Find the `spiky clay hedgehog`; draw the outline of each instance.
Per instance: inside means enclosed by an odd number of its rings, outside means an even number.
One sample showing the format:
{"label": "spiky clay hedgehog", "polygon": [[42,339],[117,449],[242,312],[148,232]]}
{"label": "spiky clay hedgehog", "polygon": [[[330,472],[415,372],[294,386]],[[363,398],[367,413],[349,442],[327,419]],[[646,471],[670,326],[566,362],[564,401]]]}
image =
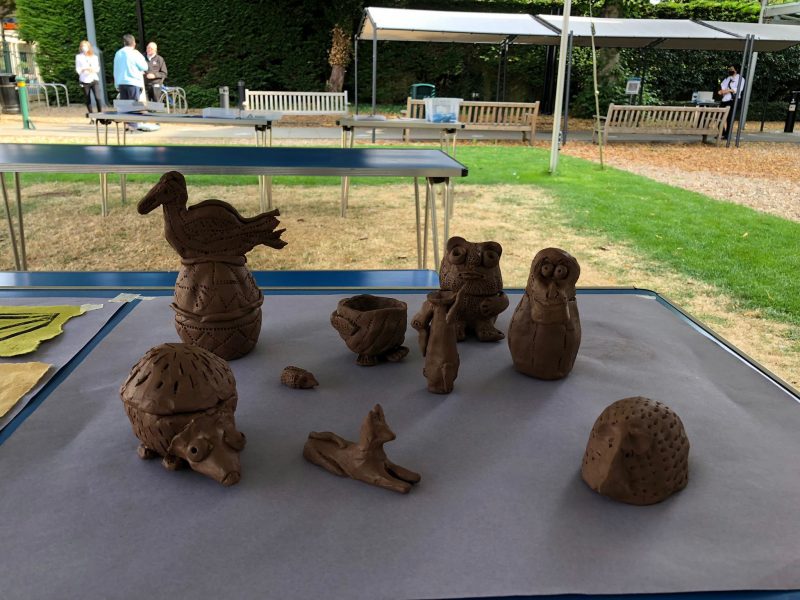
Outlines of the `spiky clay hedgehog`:
{"label": "spiky clay hedgehog", "polygon": [[656,504],[684,488],[688,481],[688,466],[689,442],[682,423],[677,414],[664,404],[644,397],[631,397],[614,402],[603,411],[593,426],[583,459],[581,475],[590,488],[617,501],[639,505]]}
{"label": "spiky clay hedgehog", "polygon": [[245,436],[236,429],[234,414],[237,404],[237,394],[234,376],[227,363],[213,353],[196,346],[178,343],[160,345],[151,349],[134,365],[129,376],[120,389],[120,394],[135,434],[141,443],[137,452],[142,459],[150,459],[161,455],[163,467],[173,471],[185,465],[227,486],[237,483],[241,477],[239,452],[245,447]]}

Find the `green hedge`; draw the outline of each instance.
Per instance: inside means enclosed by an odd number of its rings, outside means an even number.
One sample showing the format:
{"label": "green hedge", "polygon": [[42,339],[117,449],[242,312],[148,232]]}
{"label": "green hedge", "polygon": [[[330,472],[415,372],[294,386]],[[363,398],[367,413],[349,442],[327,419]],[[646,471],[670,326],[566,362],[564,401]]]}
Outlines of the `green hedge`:
{"label": "green hedge", "polygon": [[[327,58],[331,29],[336,22],[353,32],[358,26],[364,6],[371,3],[353,0],[330,0],[324,3],[308,0],[143,0],[147,41],[156,40],[171,72],[166,83],[185,87],[191,107],[217,104],[218,86],[228,85],[234,99],[237,80],[243,79],[249,89],[274,90],[323,90],[329,73]],[[440,96],[495,98],[498,59],[497,48],[487,45],[381,42],[378,51],[378,101],[385,103],[404,102],[412,82],[434,83]],[[45,79],[69,84],[74,94],[80,94],[73,66],[78,43],[85,35],[83,0],[16,0],[22,37],[39,43],[38,61]],[[692,91],[711,89],[723,75],[722,67],[741,56],[736,53],[653,51],[649,55],[648,95],[652,98],[689,98]],[[711,0],[667,1],[653,7],[647,0],[618,0],[629,17],[692,18],[751,21],[758,17],[758,0]],[[124,33],[138,34],[134,0],[94,0],[98,43],[104,52],[107,81],[112,83],[112,59]],[[513,46],[509,52],[507,100],[532,100],[542,98],[547,49],[534,46]],[[762,56],[754,98],[782,99],[789,89],[800,89],[800,49]],[[474,11],[557,13],[563,4],[558,0],[530,0],[396,1],[380,2],[383,6]],[[578,48],[575,52],[572,92],[578,114],[594,111],[579,100],[590,95],[591,65],[588,49]],[[358,102],[370,101],[371,43],[359,43]],[[637,74],[642,57],[640,51],[622,50],[621,67],[626,75]],[[588,0],[573,2],[573,14],[587,14]],[[354,71],[349,68],[345,87],[354,98]],[[594,2],[595,15],[602,10],[604,2]]]}

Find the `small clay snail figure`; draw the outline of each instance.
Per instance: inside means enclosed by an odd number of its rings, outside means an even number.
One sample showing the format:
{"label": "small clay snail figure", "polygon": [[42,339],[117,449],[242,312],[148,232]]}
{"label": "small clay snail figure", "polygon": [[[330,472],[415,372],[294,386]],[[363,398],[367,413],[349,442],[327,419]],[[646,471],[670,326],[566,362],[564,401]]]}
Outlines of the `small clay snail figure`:
{"label": "small clay snail figure", "polygon": [[580,268],[577,260],[565,251],[555,248],[545,248],[534,257],[525,291],[512,317],[508,335],[508,342],[515,368],[524,374],[541,379],[550,380],[563,378],[572,370],[581,341],[581,328],[575,286],[580,274]]}
{"label": "small clay snail figure", "polygon": [[384,444],[395,439],[395,435],[386,422],[382,406],[378,403],[369,413],[362,423],[359,441],[355,443],[344,439],[332,432],[311,432],[304,447],[303,456],[309,461],[339,476],[348,477],[404,494],[409,492],[413,484],[418,483],[421,478],[419,474],[404,468],[389,461],[383,448]]}
{"label": "small clay snail figure", "polygon": [[237,391],[233,373],[225,361],[208,351],[196,346],[178,343],[160,345],[151,349],[135,364],[119,392],[135,435],[141,442],[137,452],[141,459],[150,459],[161,455],[163,467],[171,470],[187,466],[227,486],[237,483],[241,477],[239,454],[245,446],[245,436],[236,429],[234,414],[237,404]]}
{"label": "small clay snail figure", "polygon": [[[449,239],[446,246],[446,254],[442,259],[440,267],[440,290],[461,293],[461,300],[454,308],[450,319],[456,324],[457,340],[461,341],[465,339],[468,331],[472,331],[480,342],[494,342],[502,339],[506,336],[494,326],[497,316],[509,306],[508,296],[503,292],[503,284],[499,263],[503,248],[499,243],[491,241],[474,243],[457,236]],[[424,314],[432,310],[424,303],[421,312],[414,316],[415,321],[424,322]]]}
{"label": "small clay snail figure", "polygon": [[234,207],[220,200],[207,200],[187,208],[188,194],[183,174],[173,171],[163,175],[159,181],[138,204],[139,214],[147,214],[159,206],[163,206],[166,239],[181,257],[181,267],[176,281],[173,307],[176,330],[183,341],[200,346],[227,360],[239,358],[250,352],[256,345],[261,329],[263,295],[246,264],[245,254],[260,244],[280,250],[287,243],[279,238],[285,229],[276,230],[278,209],[249,218],[242,217]]}
{"label": "small clay snail figure", "polygon": [[614,402],[603,411],[594,424],[588,441],[581,468],[582,478],[590,488],[617,501],[638,505],[646,505],[660,502],[686,486],[688,481],[688,457],[690,445],[682,423],[677,414],[664,404],[644,397],[631,397]]}

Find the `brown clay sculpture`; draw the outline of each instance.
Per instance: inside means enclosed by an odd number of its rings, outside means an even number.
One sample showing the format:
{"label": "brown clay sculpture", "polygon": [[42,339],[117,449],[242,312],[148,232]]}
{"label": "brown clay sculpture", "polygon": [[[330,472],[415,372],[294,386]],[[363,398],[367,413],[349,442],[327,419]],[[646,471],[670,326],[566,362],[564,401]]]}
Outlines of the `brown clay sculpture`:
{"label": "brown clay sculpture", "polygon": [[580,268],[577,260],[565,251],[555,248],[546,248],[537,253],[533,260],[525,292],[512,317],[508,335],[508,341],[515,369],[525,374],[540,379],[550,380],[563,378],[572,370],[581,341],[581,329],[576,297],[575,286],[580,274]]}
{"label": "brown clay sculpture", "polygon": [[[494,326],[497,316],[509,306],[509,299],[503,291],[503,285],[499,262],[502,252],[501,244],[492,241],[476,243],[470,242],[460,237],[452,237],[447,242],[446,253],[440,264],[440,290],[456,292],[462,291],[461,299],[453,309],[452,313],[456,328],[458,341],[465,339],[468,331],[472,331],[480,342],[493,342],[501,340],[506,336]],[[423,305],[421,313],[428,311],[430,307]]]}
{"label": "brown clay sculpture", "polygon": [[187,208],[188,195],[183,174],[173,171],[163,175],[160,180],[138,204],[139,214],[145,214],[162,205],[166,239],[181,257],[181,267],[177,279],[172,307],[176,314],[175,323],[178,334],[184,342],[198,345],[227,360],[238,358],[250,352],[257,342],[261,328],[261,308],[263,296],[246,264],[245,254],[259,244],[279,249],[287,244],[279,238],[285,229],[276,230],[278,209],[250,218],[243,217],[228,203],[218,200],[207,200]]}
{"label": "brown clay sculpture", "polygon": [[395,362],[402,360],[410,351],[403,345],[407,324],[407,304],[396,299],[365,294],[341,300],[331,316],[331,323],[351,351],[357,354],[357,364],[364,366],[373,366],[384,360]]}
{"label": "brown clay sculpture", "polygon": [[638,505],[646,505],[660,502],[687,485],[689,444],[683,425],[678,415],[665,405],[644,397],[631,397],[614,402],[603,411],[593,426],[583,459],[581,475],[590,488],[617,501]]}
{"label": "brown clay sculpture", "polygon": [[120,394],[135,434],[141,443],[137,452],[142,459],[150,459],[161,455],[163,466],[169,470],[175,470],[185,465],[227,486],[237,483],[241,477],[239,453],[245,446],[245,436],[236,429],[234,414],[237,404],[237,394],[234,376],[227,363],[216,355],[196,346],[178,343],[161,345],[151,349],[134,365],[129,376],[120,389]]}
{"label": "brown clay sculpture", "polygon": [[454,390],[454,382],[457,376],[460,362],[457,345],[457,326],[455,309],[463,299],[465,292],[463,287],[457,293],[450,291],[439,291],[429,293],[423,306],[412,322],[412,326],[418,330],[420,350],[425,358],[423,374],[428,379],[428,390],[433,393],[446,394]]}
{"label": "brown clay sculpture", "polygon": [[413,484],[418,483],[422,476],[389,461],[383,449],[384,444],[395,439],[395,435],[386,423],[381,404],[376,404],[363,421],[360,432],[360,437],[357,443],[346,440],[331,432],[310,432],[302,454],[305,459],[337,475],[347,477],[404,494],[409,492]]}
{"label": "brown clay sculpture", "polygon": [[296,366],[288,366],[282,371],[280,380],[282,384],[295,389],[311,389],[319,385],[319,383],[311,372]]}

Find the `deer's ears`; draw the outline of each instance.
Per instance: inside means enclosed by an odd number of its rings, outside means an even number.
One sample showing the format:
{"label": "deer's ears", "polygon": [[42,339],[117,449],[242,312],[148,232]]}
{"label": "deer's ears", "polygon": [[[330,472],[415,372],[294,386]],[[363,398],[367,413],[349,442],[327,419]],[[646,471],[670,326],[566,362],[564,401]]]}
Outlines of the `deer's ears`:
{"label": "deer's ears", "polygon": [[376,404],[374,408],[370,412],[370,417],[372,421],[379,422],[385,422],[385,416],[382,408],[380,404]]}

